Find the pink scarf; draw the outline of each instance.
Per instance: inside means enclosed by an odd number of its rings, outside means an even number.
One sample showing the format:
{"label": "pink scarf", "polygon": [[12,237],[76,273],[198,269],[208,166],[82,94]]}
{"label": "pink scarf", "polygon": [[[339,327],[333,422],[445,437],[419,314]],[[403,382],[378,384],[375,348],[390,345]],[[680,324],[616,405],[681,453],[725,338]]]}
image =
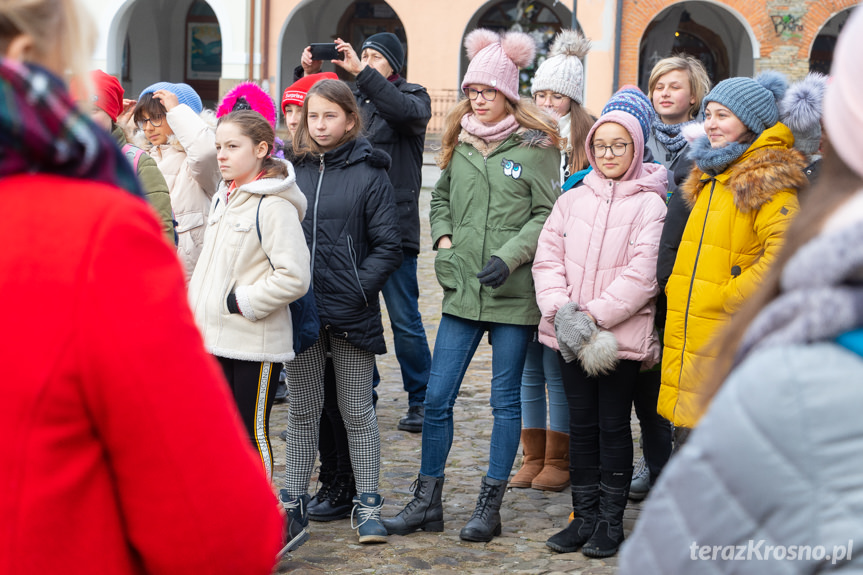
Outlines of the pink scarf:
{"label": "pink scarf", "polygon": [[473,113],[466,113],[461,120],[461,125],[463,129],[472,135],[488,142],[502,141],[518,129],[519,125],[513,115],[507,115],[504,119],[497,123],[493,124],[487,124],[479,121]]}

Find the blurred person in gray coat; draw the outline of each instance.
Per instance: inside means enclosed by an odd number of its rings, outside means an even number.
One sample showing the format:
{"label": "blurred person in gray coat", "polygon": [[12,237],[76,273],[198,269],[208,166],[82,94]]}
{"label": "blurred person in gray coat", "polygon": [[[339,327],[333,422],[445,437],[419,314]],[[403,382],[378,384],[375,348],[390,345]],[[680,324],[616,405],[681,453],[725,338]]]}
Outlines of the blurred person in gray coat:
{"label": "blurred person in gray coat", "polygon": [[858,101],[863,89],[863,11],[857,11],[849,20],[839,40],[824,103],[825,145],[821,175],[788,231],[785,246],[758,292],[742,308],[717,346],[719,355],[714,380],[706,383],[711,401],[708,410],[677,457],[672,459],[648,499],[633,532],[621,550],[620,574],[671,573],[816,573],[830,570],[863,571],[863,422],[860,411],[863,400],[863,154],[863,115]]}

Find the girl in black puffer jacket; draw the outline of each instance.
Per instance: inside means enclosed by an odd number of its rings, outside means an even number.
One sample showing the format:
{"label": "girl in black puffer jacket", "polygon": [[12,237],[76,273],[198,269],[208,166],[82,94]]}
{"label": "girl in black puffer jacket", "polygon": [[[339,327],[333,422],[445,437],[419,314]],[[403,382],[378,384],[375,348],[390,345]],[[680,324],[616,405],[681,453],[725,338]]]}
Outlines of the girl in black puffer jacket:
{"label": "girl in black puffer jacket", "polygon": [[[305,524],[308,486],[318,445],[318,423],[323,403],[323,381],[327,352],[332,355],[340,408],[347,433],[357,490],[352,517],[361,543],[385,542],[387,533],[380,521],[382,499],[378,493],[380,439],[372,398],[372,378],[375,354],[386,353],[378,294],[388,277],[401,264],[402,252],[393,191],[386,172],[391,160],[385,153],[374,150],[368,141],[360,136],[361,122],[355,100],[348,86],[339,80],[324,80],[310,88],[303,107],[303,114],[293,142],[297,183],[308,199],[308,212],[302,225],[311,254],[312,281],[322,328],[317,343],[287,364],[290,399],[287,444],[286,487],[280,496],[294,524]],[[305,532],[290,533],[292,537],[305,537]]]}

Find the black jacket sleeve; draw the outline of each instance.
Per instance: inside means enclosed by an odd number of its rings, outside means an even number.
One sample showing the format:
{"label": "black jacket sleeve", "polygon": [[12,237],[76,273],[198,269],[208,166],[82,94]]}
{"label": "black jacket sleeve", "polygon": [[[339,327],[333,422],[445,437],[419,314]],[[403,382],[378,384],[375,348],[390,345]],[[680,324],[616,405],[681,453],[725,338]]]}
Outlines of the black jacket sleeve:
{"label": "black jacket sleeve", "polygon": [[657,280],[659,288],[659,295],[657,299],[657,305],[656,326],[664,327],[666,307],[665,289],[673,269],[677,253],[688,218],[691,211],[679,190],[675,190],[668,203],[668,209],[660,240],[657,262]]}
{"label": "black jacket sleeve", "polygon": [[384,170],[380,170],[370,185],[371,190],[365,205],[365,217],[368,224],[368,254],[363,261],[358,272],[362,286],[368,296],[372,294],[375,298],[389,277],[402,263],[402,250],[396,208],[392,186]]}
{"label": "black jacket sleeve", "polygon": [[431,117],[431,101],[426,89],[419,85],[403,83],[401,87],[383,77],[380,73],[368,65],[356,76],[356,85],[358,90],[375,105],[378,113],[396,131],[413,135],[421,135],[425,133],[426,127]]}

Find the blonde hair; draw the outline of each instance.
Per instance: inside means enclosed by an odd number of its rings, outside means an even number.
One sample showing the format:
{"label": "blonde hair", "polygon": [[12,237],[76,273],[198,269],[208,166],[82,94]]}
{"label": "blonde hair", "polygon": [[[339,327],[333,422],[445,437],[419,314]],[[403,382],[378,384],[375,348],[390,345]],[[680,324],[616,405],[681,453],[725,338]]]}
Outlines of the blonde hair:
{"label": "blonde hair", "polygon": [[651,102],[653,101],[653,91],[660,77],[672,71],[679,70],[683,71],[687,74],[691,94],[695,101],[689,108],[689,118],[694,119],[699,113],[703,99],[711,89],[711,83],[706,70],[700,60],[686,54],[680,54],[660,60],[652,69],[648,83],[648,96]]}
{"label": "blonde hair", "polygon": [[[547,114],[540,110],[531,98],[520,98],[518,102],[512,102],[508,99],[505,100],[504,109],[508,115],[513,115],[521,128],[542,131],[549,137],[552,146],[560,147],[560,139],[555,122]],[[461,131],[461,120],[464,115],[471,112],[470,100],[463,98],[447,113],[444,124],[445,128],[441,139],[441,150],[436,159],[438,165],[441,169],[445,169],[451,160],[455,148],[458,143],[458,138]]]}
{"label": "blonde hair", "polygon": [[35,63],[42,64],[54,57],[58,58],[65,70],[57,70],[66,76],[65,80],[74,77],[89,87],[89,57],[94,46],[95,30],[91,17],[77,0],[0,0],[0,53],[5,53],[12,40],[21,35],[28,35],[34,40]]}

